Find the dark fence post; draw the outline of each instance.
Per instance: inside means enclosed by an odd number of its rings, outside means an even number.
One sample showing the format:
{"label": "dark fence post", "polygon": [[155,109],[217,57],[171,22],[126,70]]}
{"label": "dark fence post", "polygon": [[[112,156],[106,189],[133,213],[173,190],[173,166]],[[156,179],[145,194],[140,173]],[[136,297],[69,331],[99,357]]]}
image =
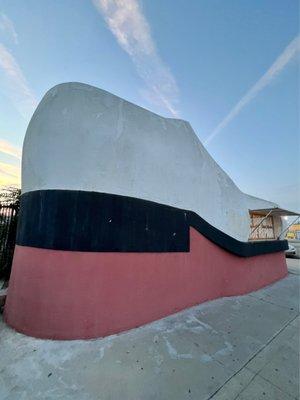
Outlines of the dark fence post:
{"label": "dark fence post", "polygon": [[0,204],[0,279],[8,280],[10,276],[12,262],[15,244],[17,227],[18,209],[17,205],[6,205]]}

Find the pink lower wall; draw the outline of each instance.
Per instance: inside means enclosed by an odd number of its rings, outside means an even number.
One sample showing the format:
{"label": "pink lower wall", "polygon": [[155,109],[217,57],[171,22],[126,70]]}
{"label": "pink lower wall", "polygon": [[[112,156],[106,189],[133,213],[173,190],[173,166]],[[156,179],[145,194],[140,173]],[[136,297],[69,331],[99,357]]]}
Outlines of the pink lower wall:
{"label": "pink lower wall", "polygon": [[285,257],[283,252],[274,253],[247,258],[242,258],[225,251],[211,242],[192,228],[190,228],[190,253],[105,253],[57,251],[20,246],[16,246],[13,265],[5,311],[5,318],[8,324],[17,330],[31,336],[55,339],[84,339],[104,336],[139,326],[199,303],[219,297],[244,294],[258,289],[284,277],[287,273]]}

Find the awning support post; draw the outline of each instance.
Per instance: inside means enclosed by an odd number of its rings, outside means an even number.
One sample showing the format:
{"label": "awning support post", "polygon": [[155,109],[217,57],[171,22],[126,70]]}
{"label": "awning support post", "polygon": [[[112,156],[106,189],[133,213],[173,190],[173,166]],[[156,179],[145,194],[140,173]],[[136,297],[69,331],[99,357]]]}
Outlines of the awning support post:
{"label": "awning support post", "polygon": [[269,217],[273,210],[270,210],[268,213],[260,222],[251,232],[249,237],[251,237],[251,236],[259,227],[265,220]]}
{"label": "awning support post", "polygon": [[297,218],[284,229],[282,230],[277,238],[277,240],[279,240],[281,235],[286,231],[288,230],[291,225],[295,224],[300,217],[298,215]]}

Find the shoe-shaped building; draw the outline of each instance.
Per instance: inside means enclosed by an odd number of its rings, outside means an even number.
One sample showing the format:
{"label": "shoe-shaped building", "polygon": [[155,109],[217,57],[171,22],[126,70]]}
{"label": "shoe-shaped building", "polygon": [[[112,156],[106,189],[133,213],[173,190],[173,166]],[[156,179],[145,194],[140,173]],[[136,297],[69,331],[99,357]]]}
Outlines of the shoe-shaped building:
{"label": "shoe-shaped building", "polygon": [[162,117],[97,88],[79,83],[66,83],[54,87],[43,98],[30,121],[23,146],[21,207],[13,265],[5,311],[6,322],[19,331],[36,337],[66,339],[99,337],[136,327],[199,303],[220,297],[247,293],[284,277],[287,272],[284,251],[287,247],[286,242],[281,240],[249,241],[250,227],[249,210],[272,208],[275,204],[249,196],[242,192],[210,156],[187,121]]}

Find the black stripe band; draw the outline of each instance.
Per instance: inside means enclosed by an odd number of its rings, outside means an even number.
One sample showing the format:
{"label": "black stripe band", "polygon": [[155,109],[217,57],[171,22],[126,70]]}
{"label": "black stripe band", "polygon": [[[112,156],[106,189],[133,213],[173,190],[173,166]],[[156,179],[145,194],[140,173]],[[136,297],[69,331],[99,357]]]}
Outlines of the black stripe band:
{"label": "black stripe band", "polygon": [[210,240],[224,249],[239,256],[247,257],[281,251],[287,249],[287,241],[241,242],[213,227],[194,212],[135,198],[117,195],[94,192],[63,190],[41,190],[26,193],[22,195],[17,237],[17,245],[59,250],[105,252],[189,252],[189,226],[193,227]]}

